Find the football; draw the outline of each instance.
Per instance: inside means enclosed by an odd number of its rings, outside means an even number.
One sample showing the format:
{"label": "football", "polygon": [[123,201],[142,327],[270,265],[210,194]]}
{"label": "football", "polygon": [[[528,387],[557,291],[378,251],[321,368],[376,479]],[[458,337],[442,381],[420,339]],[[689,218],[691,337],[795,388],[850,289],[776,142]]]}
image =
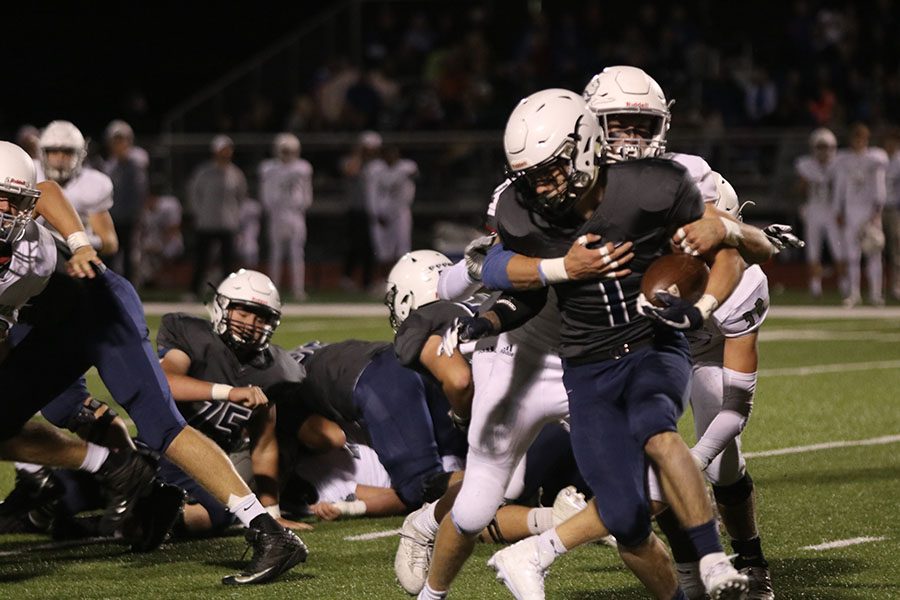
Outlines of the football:
{"label": "football", "polygon": [[655,295],[656,291],[664,291],[693,303],[700,299],[707,285],[709,270],[705,262],[700,258],[686,254],[676,253],[663,255],[652,262],[644,274],[641,281],[641,291],[649,302],[657,306],[662,305],[656,299]]}

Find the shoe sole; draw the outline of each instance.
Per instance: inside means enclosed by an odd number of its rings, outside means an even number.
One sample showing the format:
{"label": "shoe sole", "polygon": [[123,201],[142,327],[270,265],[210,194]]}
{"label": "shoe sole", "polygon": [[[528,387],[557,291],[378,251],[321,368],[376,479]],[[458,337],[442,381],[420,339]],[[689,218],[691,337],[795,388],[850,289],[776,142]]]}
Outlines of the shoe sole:
{"label": "shoe sole", "polygon": [[715,591],[715,594],[709,594],[710,600],[746,600],[749,590],[749,584],[738,582],[731,582]]}
{"label": "shoe sole", "polygon": [[141,537],[132,543],[131,548],[132,552],[145,553],[157,549],[163,542],[174,525],[181,510],[186,497],[185,492],[178,487],[168,484],[158,484],[148,495],[138,501],[135,510],[141,521]]}
{"label": "shoe sole", "polygon": [[290,558],[279,566],[271,568],[261,573],[253,574],[246,574],[230,575],[223,578],[222,583],[226,585],[256,585],[268,583],[275,579],[298,564],[305,563],[308,556],[308,549],[304,546],[300,546],[291,554]]}

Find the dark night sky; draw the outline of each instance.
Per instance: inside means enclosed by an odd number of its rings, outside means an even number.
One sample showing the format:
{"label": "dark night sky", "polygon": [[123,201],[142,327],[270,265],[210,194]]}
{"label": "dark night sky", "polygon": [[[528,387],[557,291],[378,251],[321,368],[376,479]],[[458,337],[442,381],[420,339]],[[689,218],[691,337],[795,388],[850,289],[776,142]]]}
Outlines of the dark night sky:
{"label": "dark night sky", "polygon": [[0,37],[6,86],[0,104],[0,135],[8,139],[23,122],[41,126],[58,117],[72,120],[89,135],[99,136],[106,123],[117,116],[129,117],[124,106],[130,90],[140,90],[148,100],[150,123],[157,122],[160,115],[228,71],[300,27],[305,19],[316,13],[321,2],[300,1],[292,5],[279,2],[205,3],[188,0],[181,2],[121,2],[117,3],[31,2],[14,15],[4,14],[4,33]]}

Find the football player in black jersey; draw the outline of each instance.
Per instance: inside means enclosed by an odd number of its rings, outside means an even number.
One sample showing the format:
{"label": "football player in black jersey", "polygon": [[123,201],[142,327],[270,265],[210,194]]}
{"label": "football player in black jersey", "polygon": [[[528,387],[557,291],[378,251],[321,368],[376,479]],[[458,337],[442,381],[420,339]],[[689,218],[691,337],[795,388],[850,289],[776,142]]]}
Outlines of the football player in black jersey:
{"label": "football player in black jersey", "polygon": [[[639,307],[639,281],[651,260],[669,250],[669,241],[678,228],[701,217],[704,209],[700,194],[682,166],[652,158],[604,165],[599,171],[594,152],[604,133],[580,96],[564,90],[544,90],[522,101],[510,117],[504,141],[513,186],[506,198],[500,198],[496,209],[500,237],[506,249],[539,259],[540,280],[555,287],[562,315],[562,352],[572,420],[572,438],[580,468],[594,491],[600,516],[620,543],[620,553],[657,598],[671,598],[680,593],[666,552],[649,528],[649,504],[643,486],[646,457],[660,469],[666,495],[699,551],[708,591],[715,597],[738,598],[746,593],[747,580],[732,568],[722,550],[703,482],[676,427],[689,381],[690,356],[686,341],[677,328],[697,328],[732,291],[743,270],[738,252],[721,248],[707,256],[713,267],[707,291],[695,305],[674,300],[665,308]],[[633,242],[630,274],[620,278],[570,281],[563,258],[575,239],[588,243],[587,234],[597,234],[605,243]],[[491,332],[519,321],[526,310],[501,308],[466,324],[462,335]],[[610,131],[627,139],[648,139],[659,124],[636,113],[610,124]],[[557,538],[548,545],[550,554],[565,546]],[[541,304],[540,290],[528,300]]]}
{"label": "football player in black jersey", "polygon": [[[178,408],[189,424],[213,440],[235,460],[248,453],[253,471],[247,474],[254,484],[257,495],[265,510],[284,526],[295,529],[310,527],[304,524],[282,519],[279,505],[278,446],[275,434],[275,406],[269,403],[265,390],[277,382],[300,381],[304,372],[284,349],[269,342],[280,320],[281,302],[277,289],[267,276],[256,271],[241,269],[221,282],[211,303],[212,320],[181,313],[170,313],[163,316],[157,336],[157,344],[162,366]],[[185,532],[220,531],[235,521],[234,515],[178,467],[163,457],[160,462],[160,474],[164,480],[185,489],[196,502],[185,506],[183,525]]]}

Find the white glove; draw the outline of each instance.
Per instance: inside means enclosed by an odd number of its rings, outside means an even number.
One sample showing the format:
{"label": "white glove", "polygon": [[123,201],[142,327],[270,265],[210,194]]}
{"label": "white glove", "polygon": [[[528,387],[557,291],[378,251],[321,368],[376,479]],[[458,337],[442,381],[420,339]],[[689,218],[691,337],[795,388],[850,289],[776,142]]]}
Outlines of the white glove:
{"label": "white glove", "polygon": [[782,224],[771,224],[763,229],[764,233],[778,252],[788,247],[793,248],[804,248],[805,242],[794,234],[791,226]]}
{"label": "white glove", "polygon": [[442,335],[442,339],[437,351],[437,356],[445,356],[452,357],[459,345],[459,320],[457,317],[444,332]]}
{"label": "white glove", "polygon": [[481,282],[483,265],[487,252],[494,245],[496,238],[496,233],[473,239],[465,248],[464,253],[467,271],[471,279]]}

